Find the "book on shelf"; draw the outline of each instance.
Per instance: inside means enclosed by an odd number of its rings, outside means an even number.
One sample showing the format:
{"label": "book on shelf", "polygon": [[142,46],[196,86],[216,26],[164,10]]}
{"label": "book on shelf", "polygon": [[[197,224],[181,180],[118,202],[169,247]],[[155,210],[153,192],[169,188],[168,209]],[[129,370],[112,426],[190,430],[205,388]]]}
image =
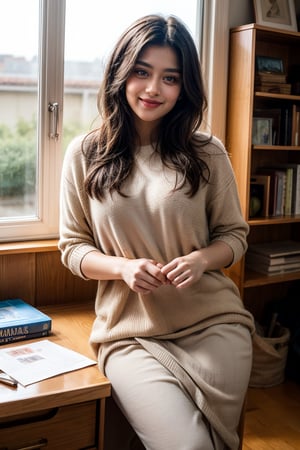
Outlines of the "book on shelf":
{"label": "book on shelf", "polygon": [[51,318],[33,306],[20,299],[10,299],[6,300],[0,301],[0,344],[3,344],[20,340],[25,340],[47,336],[50,334],[52,323]]}
{"label": "book on shelf", "polygon": [[286,170],[287,176],[286,182],[287,194],[287,201],[290,203],[287,206],[288,211],[284,214],[300,214],[300,164],[294,163],[282,163],[277,166],[281,169]]}
{"label": "book on shelf", "polygon": [[271,167],[263,167],[257,170],[260,175],[270,176],[270,182],[268,191],[266,191],[266,195],[269,195],[269,199],[266,200],[266,204],[268,204],[268,216],[278,216],[283,215],[284,211],[284,207],[285,185],[286,175],[284,170],[280,170],[279,168]]}
{"label": "book on shelf", "polygon": [[268,212],[270,216],[293,215],[300,215],[300,164],[294,163],[279,163],[273,167],[262,167],[258,169],[258,174],[268,176],[270,176],[269,188],[265,193],[270,197],[264,201],[270,206]]}
{"label": "book on shelf", "polygon": [[285,190],[283,194],[283,214],[286,215],[291,215],[292,213],[292,194],[293,174],[293,169],[290,167],[286,167],[285,172],[285,181],[284,179],[285,186]]}
{"label": "book on shelf", "polygon": [[282,240],[284,241],[279,241],[265,242],[253,244],[249,244],[248,252],[251,252],[252,254],[256,254],[265,256],[269,258],[278,258],[292,256],[296,256],[294,255],[300,256],[300,241],[290,240]]}
{"label": "book on shelf", "polygon": [[250,263],[251,264],[260,264],[266,266],[279,266],[293,264],[298,264],[300,268],[300,253],[295,255],[291,255],[272,257],[252,251],[251,250],[251,246],[250,246],[248,251],[246,254],[246,262]]}
{"label": "book on shelf", "polygon": [[257,91],[270,93],[281,94],[291,94],[291,84],[287,82],[287,77],[285,73],[281,73],[264,71],[257,71],[255,75],[255,88]]}
{"label": "book on shelf", "polygon": [[280,216],[284,215],[285,207],[286,184],[286,178],[287,180],[286,172],[283,170],[277,170],[276,173],[278,180],[276,198],[276,205],[275,216]]}
{"label": "book on shelf", "polygon": [[265,168],[263,167],[258,170],[258,173],[262,176],[268,176],[269,178],[269,188],[267,192],[267,195],[269,195],[269,199],[265,200],[268,205],[267,215],[274,216],[276,211],[277,194],[278,178],[276,169],[267,167]]}
{"label": "book on shelf", "polygon": [[300,164],[295,164],[294,170],[293,183],[293,198],[292,203],[293,213],[296,215],[300,215]]}
{"label": "book on shelf", "polygon": [[255,263],[247,262],[247,259],[246,261],[246,266],[250,269],[257,272],[272,276],[272,275],[276,275],[300,271],[300,263],[295,263],[271,266]]}
{"label": "book on shelf", "polygon": [[300,144],[300,106],[293,104],[292,107],[292,118],[291,145],[295,146],[299,146]]}
{"label": "book on shelf", "polygon": [[289,95],[291,92],[291,84],[287,83],[283,83],[265,82],[260,82],[255,84],[255,89],[260,92],[263,92],[277,94],[284,94]]}
{"label": "book on shelf", "polygon": [[279,73],[268,71],[257,71],[255,75],[255,82],[258,83],[268,83],[281,84],[285,84],[287,80],[287,77],[285,73]]}
{"label": "book on shelf", "polygon": [[292,132],[293,110],[293,105],[287,105],[282,108],[281,116],[280,131],[280,145],[289,146],[291,145],[292,141]]}
{"label": "book on shelf", "polygon": [[288,240],[287,241],[269,242],[254,244],[249,245],[249,248],[245,258],[246,266],[250,269],[268,275],[277,275],[292,272],[300,271],[300,242]]}

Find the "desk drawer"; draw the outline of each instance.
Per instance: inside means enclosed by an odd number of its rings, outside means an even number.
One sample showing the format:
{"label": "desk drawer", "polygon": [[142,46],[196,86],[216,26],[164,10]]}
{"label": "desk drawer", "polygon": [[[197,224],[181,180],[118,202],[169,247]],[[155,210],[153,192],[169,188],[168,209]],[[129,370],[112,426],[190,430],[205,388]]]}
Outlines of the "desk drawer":
{"label": "desk drawer", "polygon": [[15,416],[1,420],[0,425],[0,450],[17,450],[21,449],[53,450],[70,450],[97,449],[98,436],[97,401],[87,402],[29,414]]}

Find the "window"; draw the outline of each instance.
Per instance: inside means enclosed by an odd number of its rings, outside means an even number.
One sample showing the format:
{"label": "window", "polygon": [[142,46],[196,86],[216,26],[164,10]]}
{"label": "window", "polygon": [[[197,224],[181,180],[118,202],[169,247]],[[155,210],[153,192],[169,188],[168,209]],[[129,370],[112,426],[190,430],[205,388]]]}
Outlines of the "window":
{"label": "window", "polygon": [[62,104],[64,8],[64,3],[59,0],[7,0],[1,2],[0,9],[0,240],[24,240],[30,238],[53,237],[58,235],[58,197],[61,160],[60,137],[61,121],[57,124],[58,138],[50,135],[54,123],[53,118],[54,114],[48,111],[48,103]]}
{"label": "window", "polygon": [[0,241],[49,238],[58,236],[59,185],[62,159],[67,145],[74,136],[87,131],[95,126],[97,118],[96,98],[105,61],[115,41],[127,25],[140,16],[151,13],[175,14],[186,23],[197,41],[201,0],[191,0],[188,6],[181,0],[153,0],[149,2],[131,2],[88,0],[3,0],[0,5]]}

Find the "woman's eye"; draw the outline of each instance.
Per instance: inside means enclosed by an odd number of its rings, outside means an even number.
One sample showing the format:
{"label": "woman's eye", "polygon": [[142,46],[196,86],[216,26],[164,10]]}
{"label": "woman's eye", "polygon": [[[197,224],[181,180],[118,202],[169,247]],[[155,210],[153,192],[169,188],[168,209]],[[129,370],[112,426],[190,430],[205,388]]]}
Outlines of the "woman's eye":
{"label": "woman's eye", "polygon": [[135,69],[134,72],[138,77],[145,77],[147,76],[147,72],[143,69]]}
{"label": "woman's eye", "polygon": [[170,75],[171,76],[165,76],[164,79],[167,83],[171,84],[175,84],[179,82],[180,81],[178,77]]}

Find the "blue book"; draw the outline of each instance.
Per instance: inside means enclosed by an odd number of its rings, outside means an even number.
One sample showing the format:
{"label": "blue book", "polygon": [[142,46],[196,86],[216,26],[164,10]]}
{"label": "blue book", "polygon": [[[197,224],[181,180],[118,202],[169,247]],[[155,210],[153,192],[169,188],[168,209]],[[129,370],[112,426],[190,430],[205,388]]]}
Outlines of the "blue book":
{"label": "blue book", "polygon": [[24,340],[28,340],[45,337],[50,336],[48,335],[52,332],[48,330],[44,330],[46,331],[41,331],[36,333],[22,334],[17,334],[9,336],[4,337],[0,337],[0,345],[8,344],[9,343],[16,342]]}
{"label": "blue book", "polygon": [[52,321],[50,317],[40,311],[36,308],[20,299],[12,299],[10,300],[0,301],[0,344],[4,344],[6,343],[24,339],[30,339],[38,337],[48,336],[51,330]]}

